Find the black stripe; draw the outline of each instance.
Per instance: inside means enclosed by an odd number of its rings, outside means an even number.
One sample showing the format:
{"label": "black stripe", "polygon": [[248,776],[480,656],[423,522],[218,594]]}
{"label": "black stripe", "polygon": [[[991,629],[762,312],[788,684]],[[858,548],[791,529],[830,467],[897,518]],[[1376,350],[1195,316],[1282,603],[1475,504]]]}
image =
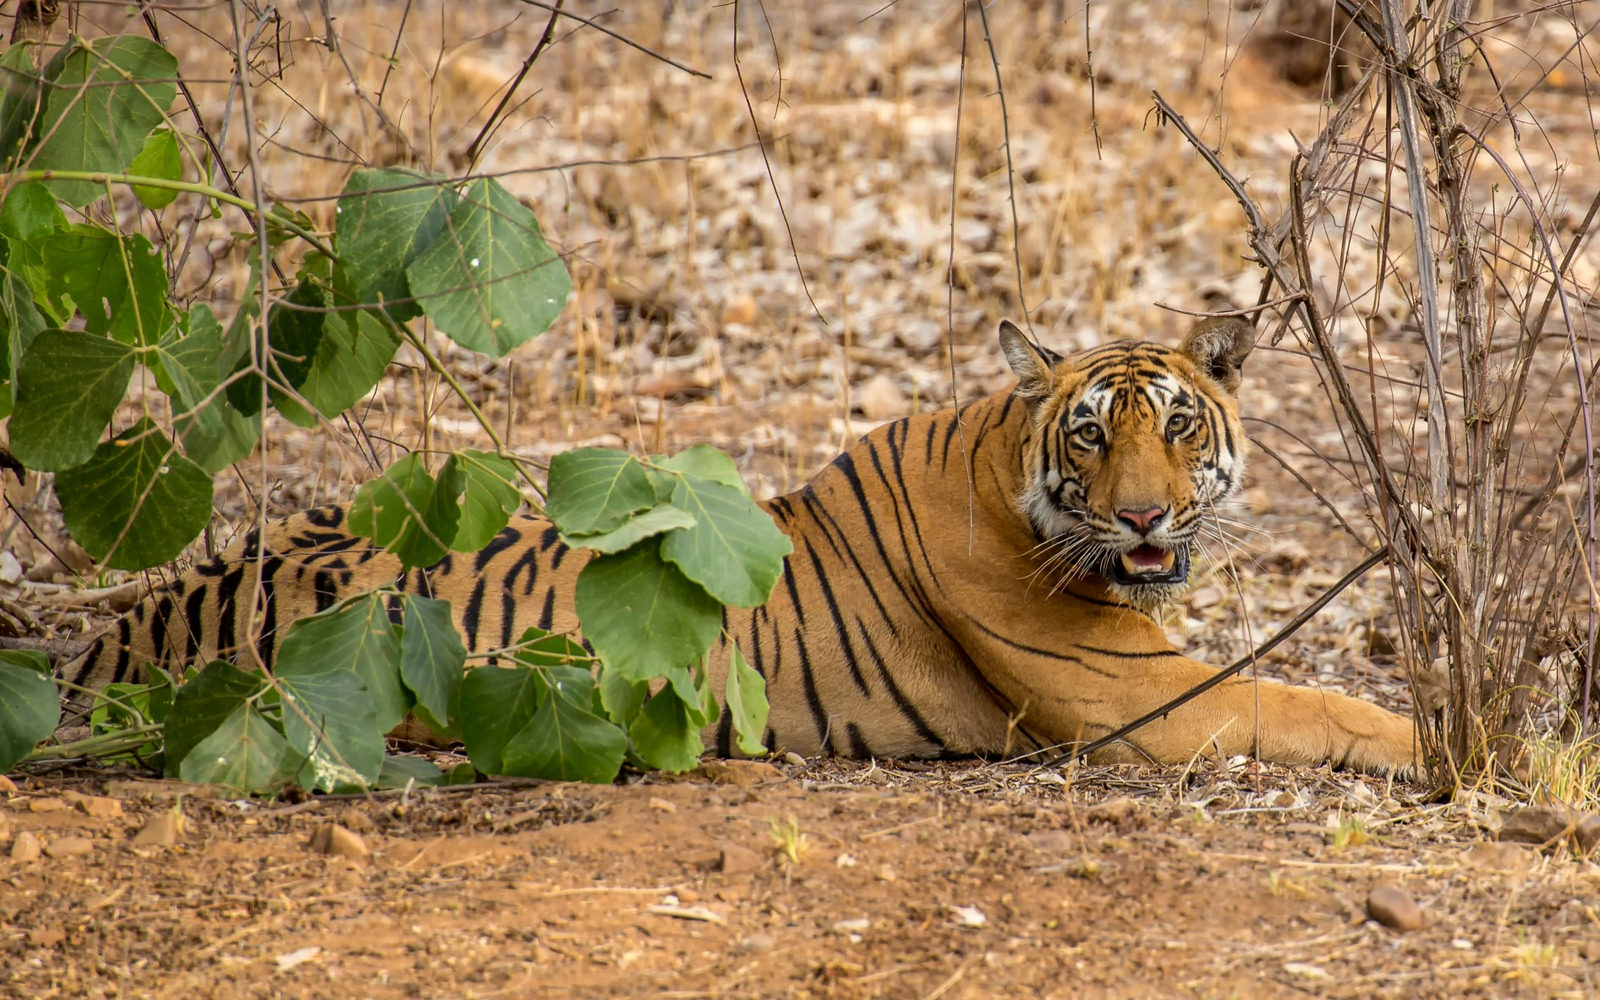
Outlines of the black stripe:
{"label": "black stripe", "polygon": [[502,551],[521,540],[521,534],[514,528],[508,525],[500,530],[487,544],[474,555],[473,573],[481,573],[489,562]]}
{"label": "black stripe", "polygon": [[1182,653],[1171,649],[1148,652],[1133,652],[1088,646],[1074,643],[1073,648],[1089,653],[1113,658],[1128,659],[1145,659],[1183,657]]}
{"label": "black stripe", "polygon": [[486,579],[479,576],[461,612],[460,624],[469,651],[477,652],[477,636],[481,615],[481,611],[486,588]]}
{"label": "black stripe", "polygon": [[733,756],[732,722],[731,708],[724,703],[718,722],[716,740],[717,753],[721,757],[727,758]]}
{"label": "black stripe", "polygon": [[314,599],[314,612],[319,613],[333,606],[338,596],[338,587],[332,574],[324,570],[320,570],[313,574],[312,586]]}
{"label": "black stripe", "polygon": [[920,714],[910,699],[906,697],[893,678],[893,673],[886,660],[874,644],[870,634],[858,621],[862,639],[867,647],[869,654],[877,668],[878,674],[895,705],[922,739],[944,751],[945,743]]}
{"label": "black stripe", "polygon": [[[792,573],[785,573],[783,577],[795,614],[796,623],[792,633],[800,659],[802,674],[802,686],[818,732],[818,740],[825,749],[831,749],[828,721],[817,690],[804,635],[804,615]],[[769,677],[776,678],[776,670]]]}
{"label": "black stripe", "polygon": [[273,556],[262,562],[259,588],[262,599],[261,632],[256,647],[262,663],[270,668],[274,658],[277,617],[277,605],[275,593],[275,578],[284,561],[278,556]]}
{"label": "black stripe", "polygon": [[864,677],[856,660],[856,654],[849,637],[848,630],[826,573],[814,548],[807,541],[804,552],[809,556],[816,575],[815,581],[824,596],[834,627],[834,635],[850,669],[852,677],[863,696],[870,698],[871,690]]}
{"label": "black stripe", "polygon": [[200,584],[189,595],[185,605],[186,640],[183,661],[189,663],[196,660],[200,651],[199,637],[204,626],[203,622],[205,603],[209,592],[207,586]]}
{"label": "black stripe", "polygon": [[988,627],[970,615],[965,615],[966,620],[978,630],[1001,643],[1013,649],[1059,662],[1069,663],[1101,676],[1114,679],[1121,676],[1115,672],[1098,667],[1076,656],[1038,647],[1012,639]]}
{"label": "black stripe", "polygon": [[859,759],[870,759],[875,756],[856,723],[852,722],[847,725],[847,733],[852,757]]}
{"label": "black stripe", "polygon": [[218,586],[217,624],[214,655],[223,655],[222,650],[234,651],[239,647],[239,639],[235,631],[236,606],[238,594],[245,574],[245,564],[240,564],[225,575]]}
{"label": "black stripe", "polygon": [[554,586],[546,589],[545,598],[537,623],[537,627],[545,631],[549,631],[553,623],[554,607],[556,592]]}
{"label": "black stripe", "polygon": [[165,660],[169,657],[166,642],[168,628],[168,619],[173,609],[173,601],[170,594],[163,594],[154,605],[148,633],[154,657],[158,660]]}

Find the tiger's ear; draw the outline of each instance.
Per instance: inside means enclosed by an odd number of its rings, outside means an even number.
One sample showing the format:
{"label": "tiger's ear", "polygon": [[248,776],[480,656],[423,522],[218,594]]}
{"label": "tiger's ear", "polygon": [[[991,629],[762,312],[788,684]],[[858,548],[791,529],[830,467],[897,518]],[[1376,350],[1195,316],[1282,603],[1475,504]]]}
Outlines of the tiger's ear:
{"label": "tiger's ear", "polygon": [[1253,348],[1257,332],[1248,322],[1236,317],[1210,317],[1198,322],[1183,341],[1181,349],[1204,372],[1225,391],[1231,394],[1236,392],[1242,380],[1241,371],[1243,362]]}
{"label": "tiger's ear", "polygon": [[1001,348],[1013,372],[1018,378],[1017,395],[1028,400],[1041,399],[1050,392],[1054,380],[1053,367],[1063,359],[1054,352],[1036,346],[1024,332],[1009,320],[1001,319],[998,332]]}

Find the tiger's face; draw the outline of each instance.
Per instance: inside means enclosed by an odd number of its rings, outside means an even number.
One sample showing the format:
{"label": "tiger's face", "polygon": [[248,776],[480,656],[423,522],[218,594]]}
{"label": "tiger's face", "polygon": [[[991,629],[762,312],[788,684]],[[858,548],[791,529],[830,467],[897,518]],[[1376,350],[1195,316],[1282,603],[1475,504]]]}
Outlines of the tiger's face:
{"label": "tiger's face", "polygon": [[999,340],[1019,381],[1016,394],[1029,405],[1031,431],[1024,445],[1024,488],[1019,501],[1039,542],[1040,569],[1059,580],[1087,573],[1100,574],[1123,600],[1147,610],[1175,599],[1189,578],[1191,551],[1212,507],[1238,491],[1244,474],[1245,440],[1235,401],[1242,361],[1254,344],[1254,329],[1240,319],[1210,319],[1197,324],[1178,349],[1142,342],[1114,342],[1066,359],[1037,347],[1014,325],[1002,321]]}

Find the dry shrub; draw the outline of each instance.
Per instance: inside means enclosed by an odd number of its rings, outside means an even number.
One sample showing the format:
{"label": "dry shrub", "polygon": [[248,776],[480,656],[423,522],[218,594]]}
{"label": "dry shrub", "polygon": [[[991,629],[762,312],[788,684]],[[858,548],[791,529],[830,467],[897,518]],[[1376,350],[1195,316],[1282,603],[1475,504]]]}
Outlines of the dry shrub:
{"label": "dry shrub", "polygon": [[[1328,114],[1324,130],[1292,160],[1289,210],[1273,224],[1259,217],[1251,242],[1270,275],[1262,301],[1275,300],[1284,318],[1273,338],[1298,337],[1317,365],[1341,432],[1343,467],[1361,487],[1364,546],[1388,548],[1399,645],[1409,668],[1441,779],[1487,770],[1543,781],[1532,747],[1592,729],[1600,708],[1592,661],[1599,621],[1595,587],[1597,442],[1593,308],[1600,257],[1589,242],[1600,196],[1563,185],[1565,162],[1595,157],[1592,136],[1575,144],[1542,122],[1561,113],[1550,97],[1573,88],[1592,89],[1594,49],[1584,3],[1470,20],[1474,5],[1460,0],[1420,5],[1346,0],[1326,15],[1359,34],[1371,56],[1360,79]],[[1435,663],[1449,667],[1442,689],[1433,692]]]}

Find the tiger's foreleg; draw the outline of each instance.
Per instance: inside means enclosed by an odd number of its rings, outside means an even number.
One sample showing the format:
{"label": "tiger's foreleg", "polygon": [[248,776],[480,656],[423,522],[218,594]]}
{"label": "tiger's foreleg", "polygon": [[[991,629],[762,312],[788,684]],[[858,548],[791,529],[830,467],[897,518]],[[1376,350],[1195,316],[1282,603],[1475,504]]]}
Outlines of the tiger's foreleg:
{"label": "tiger's foreleg", "polygon": [[[1102,759],[1179,762],[1207,750],[1230,756],[1249,753],[1268,761],[1299,764],[1330,763],[1372,773],[1413,774],[1420,756],[1413,721],[1350,696],[1237,676],[1129,735],[1124,745],[1107,748]],[[1088,681],[1081,696],[1086,738],[1104,735],[1179,696],[1214,675],[1218,668],[1173,654],[1144,663],[1136,675],[1119,682],[1103,683],[1104,677]]]}

